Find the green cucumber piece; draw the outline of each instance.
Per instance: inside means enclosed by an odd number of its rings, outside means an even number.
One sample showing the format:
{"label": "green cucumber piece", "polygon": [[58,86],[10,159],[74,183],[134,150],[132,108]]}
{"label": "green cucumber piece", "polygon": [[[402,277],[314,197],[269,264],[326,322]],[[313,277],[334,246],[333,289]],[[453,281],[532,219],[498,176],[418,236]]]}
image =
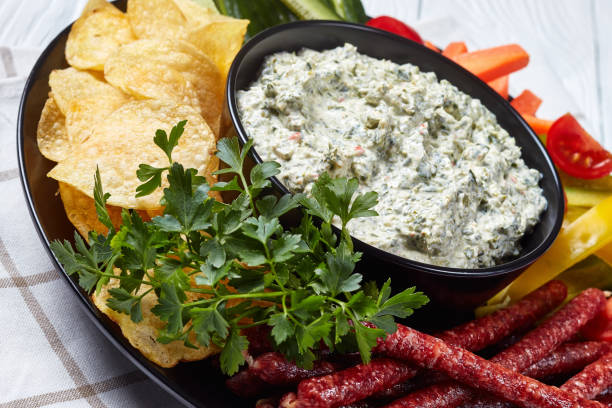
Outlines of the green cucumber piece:
{"label": "green cucumber piece", "polygon": [[368,18],[366,14],[361,0],[326,0],[327,2],[343,20],[356,23],[364,23],[368,21]]}
{"label": "green cucumber piece", "polygon": [[284,4],[300,18],[306,20],[315,20],[319,19],[326,20],[341,20],[341,17],[332,10],[326,6],[319,0],[281,0]]}
{"label": "green cucumber piece", "polygon": [[273,26],[298,20],[300,19],[279,0],[216,0],[216,3],[221,13],[232,17],[246,19],[250,20],[250,24],[248,25],[246,38],[247,40],[259,32]]}

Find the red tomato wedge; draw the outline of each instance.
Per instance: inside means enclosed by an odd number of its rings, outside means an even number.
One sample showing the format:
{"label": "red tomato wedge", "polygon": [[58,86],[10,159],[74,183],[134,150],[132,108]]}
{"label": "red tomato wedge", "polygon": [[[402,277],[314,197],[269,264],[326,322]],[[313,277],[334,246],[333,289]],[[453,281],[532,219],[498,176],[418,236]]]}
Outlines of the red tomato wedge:
{"label": "red tomato wedge", "polygon": [[607,302],[605,310],[603,310],[582,329],[583,336],[590,340],[599,341],[607,341],[612,342],[612,297]]}
{"label": "red tomato wedge", "polygon": [[548,151],[556,165],[570,175],[578,178],[589,179],[593,179],[605,176],[612,172],[612,154],[606,150],[582,128],[578,122],[572,115],[568,113],[556,120],[552,125],[548,132],[546,146]]}
{"label": "red tomato wedge", "polygon": [[368,26],[384,30],[401,36],[407,38],[420,44],[423,44],[423,41],[419,34],[412,28],[401,21],[392,17],[386,16],[380,16],[375,18],[370,19],[366,24]]}

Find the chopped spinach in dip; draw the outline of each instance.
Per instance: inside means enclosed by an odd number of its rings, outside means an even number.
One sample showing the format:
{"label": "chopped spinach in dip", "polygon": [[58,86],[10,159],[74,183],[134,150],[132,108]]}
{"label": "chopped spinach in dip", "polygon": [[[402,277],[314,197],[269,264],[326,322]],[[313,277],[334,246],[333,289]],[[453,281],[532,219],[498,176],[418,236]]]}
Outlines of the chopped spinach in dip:
{"label": "chopped spinach in dip", "polygon": [[294,192],[308,192],[319,175],[327,171],[332,177],[357,177],[362,191],[379,192],[378,217],[355,219],[349,226],[353,236],[386,251],[421,262],[460,268],[475,268],[492,266],[519,254],[521,237],[536,224],[547,203],[538,184],[542,176],[538,171],[527,167],[513,138],[498,124],[494,115],[477,100],[470,97],[445,80],[438,81],[434,73],[420,71],[418,67],[410,64],[401,65],[359,54],[354,46],[348,45],[321,52],[305,49],[297,53],[277,53],[266,58],[260,77],[248,90],[238,92],[238,104],[242,122],[262,159],[278,161],[281,165],[280,181]]}

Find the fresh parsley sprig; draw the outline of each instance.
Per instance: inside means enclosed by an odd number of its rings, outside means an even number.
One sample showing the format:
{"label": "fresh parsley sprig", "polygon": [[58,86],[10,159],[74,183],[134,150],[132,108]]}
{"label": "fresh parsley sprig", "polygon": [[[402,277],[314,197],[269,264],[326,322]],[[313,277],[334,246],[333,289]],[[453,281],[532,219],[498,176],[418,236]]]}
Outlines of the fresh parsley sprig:
{"label": "fresh parsley sprig", "polygon": [[[271,162],[256,164],[247,175],[244,164],[252,143],[248,142],[241,150],[236,137],[219,140],[216,155],[228,166],[215,173],[232,176],[229,182],[218,182],[211,188],[195,169],[187,169],[172,160],[172,151],[178,143],[186,122],[182,121],[173,128],[169,137],[160,129],[153,140],[167,155],[170,165],[162,169],[140,164],[137,175],[143,183],[138,187],[137,196],[149,194],[162,185],[163,174],[167,177],[168,185],[163,191],[164,214],[146,222],[134,211],[123,210],[121,227],[115,231],[105,206],[109,195],[103,191],[99,171],[95,178],[94,200],[100,221],[110,229],[106,236],[91,232],[88,245],[75,233],[75,251],[69,242],[52,242],[52,248],[68,274],[77,274],[85,291],[98,290],[112,279],[119,279],[119,286],[110,290],[109,307],[119,312],[129,314],[134,322],[142,320],[141,299],[153,291],[159,298],[152,312],[166,323],[157,340],[163,343],[182,340],[187,347],[209,346],[213,343],[221,348],[221,369],[228,374],[234,374],[243,363],[248,341],[241,330],[260,325],[269,326],[274,346],[289,358],[306,367],[311,365],[322,345],[332,350],[359,351],[364,362],[370,361],[370,351],[377,339],[396,330],[394,318],[405,318],[428,301],[427,297],[412,287],[391,297],[390,280],[379,291],[375,284],[364,284],[362,275],[354,271],[361,254],[354,252],[347,224],[354,218],[376,215],[377,193],[358,194],[356,179],[332,179],[326,174],[320,176],[309,196],[263,194],[270,185],[269,178],[279,173],[279,163]],[[297,207],[304,210],[302,221],[297,228],[286,229],[278,218]],[[230,203],[217,202],[208,195],[212,191],[235,191],[239,195]],[[341,234],[337,237],[332,228],[333,220],[340,220]]]}

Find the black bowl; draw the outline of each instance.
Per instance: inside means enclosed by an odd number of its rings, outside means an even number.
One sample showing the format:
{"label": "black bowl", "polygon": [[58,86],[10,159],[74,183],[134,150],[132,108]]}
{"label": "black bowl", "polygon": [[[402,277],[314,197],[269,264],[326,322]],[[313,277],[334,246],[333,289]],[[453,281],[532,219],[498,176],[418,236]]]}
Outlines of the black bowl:
{"label": "black bowl", "polygon": [[[38,121],[49,92],[48,77],[51,70],[64,68],[68,66],[64,56],[65,43],[71,27],[67,27],[49,44],[36,63],[27,81],[20,105],[17,130],[17,147],[21,179],[29,209],[39,236],[57,269],[63,271],[64,276],[82,302],[87,315],[107,338],[133,363],[159,385],[186,406],[212,408],[237,408],[254,405],[254,401],[246,401],[235,396],[224,385],[225,377],[210,359],[192,363],[182,363],[172,368],[162,368],[148,360],[125,339],[117,325],[97,310],[86,293],[80,289],[77,279],[69,277],[49,248],[49,243],[56,239],[72,241],[75,230],[66,217],[61,200],[57,194],[58,186],[56,181],[47,177],[47,173],[55,164],[42,156],[37,148],[36,132]],[[120,0],[113,4],[125,11],[126,0]]]}
{"label": "black bowl", "polygon": [[[330,49],[348,43],[355,45],[359,52],[380,59],[387,59],[400,64],[409,63],[419,66],[421,70],[434,72],[439,79],[446,79],[464,92],[479,100],[495,114],[500,125],[512,135],[522,150],[522,156],[527,165],[540,171],[544,175],[541,184],[549,206],[531,233],[525,236],[521,243],[523,249],[517,259],[493,267],[469,270],[436,266],[413,261],[376,248],[354,238],[356,249],[364,253],[358,269],[368,279],[385,280],[390,277],[395,289],[415,285],[432,299],[428,311],[469,311],[490,297],[514,279],[549,248],[559,231],[563,218],[564,202],[562,188],[554,166],[544,147],[536,135],[509,103],[478,78],[442,55],[414,42],[380,30],[361,25],[332,21],[304,21],[286,24],[269,29],[250,40],[237,55],[230,69],[227,85],[228,112],[241,142],[245,143],[249,138],[241,122],[236,99],[237,90],[247,89],[259,76],[264,58],[273,53],[284,51],[297,51],[303,48],[318,50]],[[274,177],[272,182],[277,192],[288,193],[287,188]],[[258,163],[262,161],[256,150],[251,150],[251,158]]]}

